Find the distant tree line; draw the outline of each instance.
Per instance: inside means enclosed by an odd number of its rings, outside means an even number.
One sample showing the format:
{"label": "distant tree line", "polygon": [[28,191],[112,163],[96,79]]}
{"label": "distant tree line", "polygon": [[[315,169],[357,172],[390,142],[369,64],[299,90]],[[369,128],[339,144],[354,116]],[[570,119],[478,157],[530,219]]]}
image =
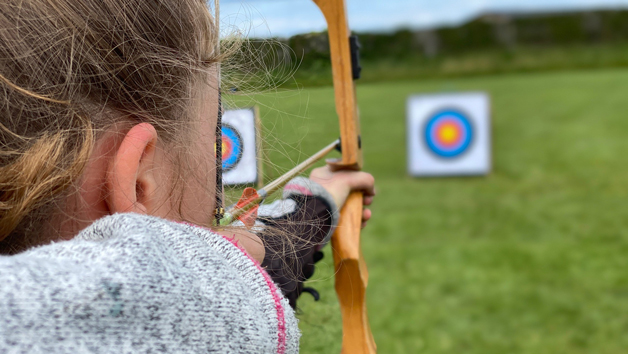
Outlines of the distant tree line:
{"label": "distant tree line", "polygon": [[[576,44],[588,44],[628,42],[628,11],[590,11],[588,12],[553,13],[542,14],[502,13],[485,14],[461,26],[418,31],[400,30],[393,33],[358,33],[361,45],[361,59],[367,61],[388,60],[400,60],[419,57],[428,58],[488,49],[502,49],[506,51],[514,51],[519,46],[554,46]],[[309,33],[278,41],[284,43],[266,54],[266,59],[275,63],[289,59],[298,61],[301,68],[314,68],[329,65],[329,47],[326,33]],[[251,41],[248,45],[253,48],[262,45],[263,41]]]}

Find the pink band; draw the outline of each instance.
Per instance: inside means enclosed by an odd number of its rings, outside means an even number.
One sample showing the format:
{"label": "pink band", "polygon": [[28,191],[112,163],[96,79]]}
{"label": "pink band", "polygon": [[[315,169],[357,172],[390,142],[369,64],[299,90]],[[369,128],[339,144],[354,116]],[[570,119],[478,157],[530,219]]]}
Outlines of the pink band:
{"label": "pink band", "polygon": [[243,252],[255,265],[264,278],[273,298],[277,314],[278,324],[278,341],[277,354],[284,354],[286,349],[286,327],[284,310],[282,305],[280,296],[278,295],[278,291],[274,283],[268,274],[255,259],[252,258],[244,249],[240,247],[234,239],[221,235],[224,239],[228,241]]}
{"label": "pink band", "polygon": [[278,325],[278,339],[277,354],[284,354],[286,349],[286,326],[284,309],[281,300],[282,297],[278,294],[278,290],[268,273],[262,268],[258,261],[252,258],[242,247],[238,245],[234,238],[230,238],[224,235],[216,233],[216,232],[210,229],[186,222],[179,222],[183,224],[194,227],[200,227],[219,235],[232,244],[238,249],[250,260],[251,260],[263,277],[268,287],[274,302],[277,315]]}
{"label": "pink band", "polygon": [[309,189],[303,186],[296,184],[289,184],[284,187],[284,191],[295,191],[301,194],[308,196],[312,196],[313,194]]}

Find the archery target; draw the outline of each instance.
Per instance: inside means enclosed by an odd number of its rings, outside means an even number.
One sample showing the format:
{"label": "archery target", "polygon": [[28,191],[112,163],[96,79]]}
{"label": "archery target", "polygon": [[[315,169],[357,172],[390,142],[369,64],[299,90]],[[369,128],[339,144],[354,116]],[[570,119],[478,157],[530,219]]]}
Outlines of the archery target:
{"label": "archery target", "polygon": [[466,115],[454,109],[445,109],[434,114],[427,122],[424,132],[425,136],[424,139],[430,150],[438,156],[444,158],[455,158],[466,152],[472,142],[473,134],[473,130],[470,122]]}
{"label": "archery target", "polygon": [[222,122],[222,153],[223,185],[235,185],[256,184],[261,178],[261,167],[259,155],[259,147],[258,134],[259,120],[256,107],[243,109],[227,110],[223,113]]}
{"label": "archery target", "polygon": [[489,98],[485,93],[466,93],[423,95],[412,96],[408,99],[407,116],[408,168],[410,175],[421,176],[458,175],[476,175],[487,174],[490,170],[491,161],[490,156],[490,119]]}
{"label": "archery target", "polygon": [[243,143],[242,138],[237,130],[228,124],[224,123],[222,125],[222,163],[223,173],[228,172],[238,165],[243,155]]}

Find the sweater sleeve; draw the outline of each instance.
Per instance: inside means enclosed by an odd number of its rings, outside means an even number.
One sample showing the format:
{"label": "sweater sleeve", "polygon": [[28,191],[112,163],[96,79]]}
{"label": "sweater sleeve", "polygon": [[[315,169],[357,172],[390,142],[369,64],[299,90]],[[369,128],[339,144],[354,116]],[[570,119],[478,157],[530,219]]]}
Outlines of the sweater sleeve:
{"label": "sweater sleeve", "polygon": [[294,313],[261,266],[230,240],[205,229],[135,214],[117,214],[97,221],[72,240],[43,246],[14,256],[0,257],[0,352],[40,352],[65,353],[88,352],[98,353],[147,352],[187,353],[201,352],[240,353],[298,353],[299,333]]}

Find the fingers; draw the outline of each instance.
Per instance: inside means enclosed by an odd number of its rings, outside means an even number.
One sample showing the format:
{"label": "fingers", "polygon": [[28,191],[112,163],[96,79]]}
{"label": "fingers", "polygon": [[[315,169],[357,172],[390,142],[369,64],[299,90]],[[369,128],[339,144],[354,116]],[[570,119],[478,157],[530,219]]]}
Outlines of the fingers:
{"label": "fingers", "polygon": [[[363,209],[362,218],[361,228],[364,228],[372,216],[372,211],[369,209],[364,208],[366,209]],[[367,206],[372,204],[374,197],[372,196],[365,196],[363,199],[363,205]]]}
{"label": "fingers", "polygon": [[372,214],[371,210],[369,209],[364,209],[362,215],[362,221],[367,221],[371,218]]}
{"label": "fingers", "polygon": [[364,209],[362,215],[361,229],[362,227],[363,229],[366,225],[368,221],[372,217],[372,213],[370,209]]}

